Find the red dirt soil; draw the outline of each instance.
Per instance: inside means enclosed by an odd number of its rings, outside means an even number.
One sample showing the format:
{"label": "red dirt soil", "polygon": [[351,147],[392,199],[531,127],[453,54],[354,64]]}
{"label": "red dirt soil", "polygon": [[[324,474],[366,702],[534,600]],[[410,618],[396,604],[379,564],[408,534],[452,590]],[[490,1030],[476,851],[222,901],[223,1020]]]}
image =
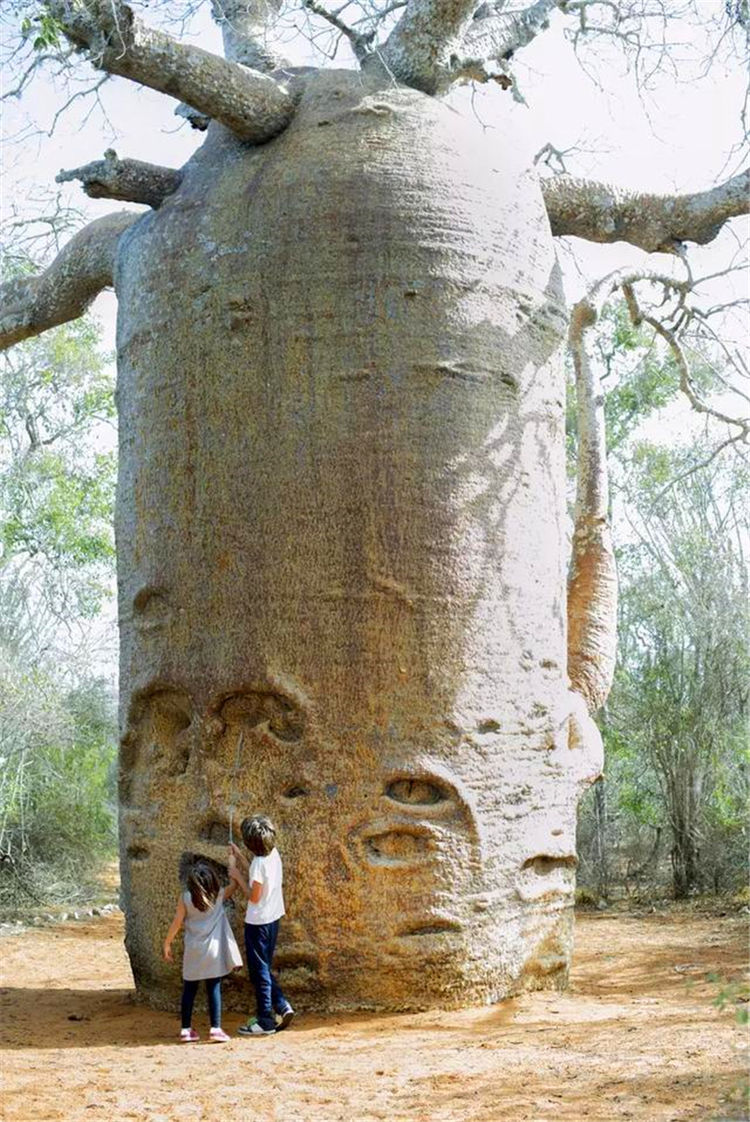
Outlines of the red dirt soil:
{"label": "red dirt soil", "polygon": [[[459,1012],[410,1015],[299,1016],[288,1033],[262,1039],[233,1038],[230,1044],[207,1046],[205,1015],[198,1012],[194,1024],[204,1039],[197,1046],[177,1043],[178,1018],[134,1004],[120,915],[25,932],[2,939],[2,1118],[8,1122],[94,1122],[198,1120],[202,1122],[502,1122],[606,1122],[623,1119],[651,1122],[685,1122],[746,1118],[740,1089],[747,1072],[746,1042],[731,1013],[711,1005],[720,985],[706,980],[708,972],[727,979],[741,977],[746,941],[746,918],[698,916],[687,911],[643,917],[600,915],[578,917],[576,954],[570,989],[564,994],[532,993],[496,1006]],[[223,1026],[234,1035],[241,1017],[227,1013]]]}

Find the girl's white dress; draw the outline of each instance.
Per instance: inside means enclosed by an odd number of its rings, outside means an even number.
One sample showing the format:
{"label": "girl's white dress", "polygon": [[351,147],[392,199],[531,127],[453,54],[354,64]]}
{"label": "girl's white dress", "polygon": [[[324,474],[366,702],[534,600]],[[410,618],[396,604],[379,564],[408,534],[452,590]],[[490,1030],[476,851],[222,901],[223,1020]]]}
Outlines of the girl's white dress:
{"label": "girl's white dress", "polygon": [[194,906],[189,891],[182,894],[187,912],[184,931],[183,979],[189,981],[223,977],[242,965],[242,959],[224,907],[224,890],[220,889],[215,902],[207,911],[201,911]]}

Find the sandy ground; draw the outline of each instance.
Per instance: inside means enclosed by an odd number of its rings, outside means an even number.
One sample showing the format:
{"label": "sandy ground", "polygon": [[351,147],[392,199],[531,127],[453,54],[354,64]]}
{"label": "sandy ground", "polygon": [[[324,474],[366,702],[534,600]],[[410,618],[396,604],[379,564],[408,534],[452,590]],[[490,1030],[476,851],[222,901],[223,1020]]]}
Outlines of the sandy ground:
{"label": "sandy ground", "polygon": [[[179,1045],[176,1018],[135,1005],[122,940],[122,916],[115,915],[2,938],[2,1119],[47,1122],[198,1119],[207,1122],[367,1122],[371,1120],[449,1122],[593,1122],[628,1119],[650,1122],[746,1118],[739,1093],[748,1057],[732,1015],[711,1006],[718,986],[705,980],[708,972],[737,978],[744,967],[747,917],[705,917],[686,912],[643,917],[581,916],[577,928],[577,949],[570,990],[564,994],[530,994],[495,1007],[447,1014],[337,1016],[325,1019],[302,1013],[288,1032],[261,1040],[236,1037],[227,1045]],[[224,1026],[234,1032],[241,1018],[228,1014]],[[204,1015],[194,1022],[205,1037]]]}

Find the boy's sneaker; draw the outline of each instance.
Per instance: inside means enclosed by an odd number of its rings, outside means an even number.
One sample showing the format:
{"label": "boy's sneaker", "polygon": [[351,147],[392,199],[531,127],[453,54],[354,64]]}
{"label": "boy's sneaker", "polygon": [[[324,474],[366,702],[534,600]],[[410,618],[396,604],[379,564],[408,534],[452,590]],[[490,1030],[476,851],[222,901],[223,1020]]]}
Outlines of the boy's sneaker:
{"label": "boy's sneaker", "polygon": [[222,1028],[215,1028],[211,1027],[209,1035],[209,1041],[212,1042],[222,1042],[221,1043],[230,1041],[230,1037]]}
{"label": "boy's sneaker", "polygon": [[271,1028],[267,1029],[262,1027],[256,1018],[251,1018],[246,1024],[242,1025],[238,1028],[238,1033],[243,1036],[263,1036],[275,1034],[277,1028]]}
{"label": "boy's sneaker", "polygon": [[288,1028],[295,1016],[295,1011],[289,1004],[279,1015],[280,1018],[277,1023],[276,1030],[278,1032]]}
{"label": "boy's sneaker", "polygon": [[190,1043],[199,1041],[200,1038],[198,1033],[193,1028],[181,1029],[179,1038],[181,1043]]}

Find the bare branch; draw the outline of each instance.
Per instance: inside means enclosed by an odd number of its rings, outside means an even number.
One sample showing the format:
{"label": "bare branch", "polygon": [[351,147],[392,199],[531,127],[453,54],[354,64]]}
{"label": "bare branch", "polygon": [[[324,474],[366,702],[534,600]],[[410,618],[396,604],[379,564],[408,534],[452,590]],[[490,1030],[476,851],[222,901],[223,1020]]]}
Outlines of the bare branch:
{"label": "bare branch", "polygon": [[683,349],[674,332],[653,316],[642,312],[637,303],[632,287],[629,285],[628,306],[631,318],[636,326],[646,322],[666,342],[676,363],[680,379],[680,388],[696,412],[704,414],[729,425],[739,428],[739,438],[747,439],[750,434],[750,418],[740,418],[731,416],[708,405],[698,394],[691,379],[689,365]]}
{"label": "bare branch", "polygon": [[288,65],[287,59],[273,51],[267,41],[269,28],[279,16],[280,0],[212,0],[212,16],[222,31],[225,59],[240,63],[262,73],[268,73]]}
{"label": "bare branch", "polygon": [[76,234],[45,271],[37,276],[19,278],[0,286],[0,350],[53,327],[81,316],[100,291],[112,285],[114,260],[120,237],[141,216],[133,212],[117,212],[96,220]]}
{"label": "bare branch", "polygon": [[450,55],[455,54],[472,16],[475,0],[409,0],[405,12],[377,55],[389,73],[398,81],[433,95],[451,81]]}
{"label": "bare branch", "polygon": [[303,0],[304,7],[318,15],[329,23],[350,41],[355,57],[361,62],[367,57],[375,33],[371,31],[366,33],[359,33],[342,21],[337,13],[328,11],[322,4],[317,3],[317,0]]}
{"label": "bare branch", "polygon": [[176,191],[182,179],[182,174],[179,170],[130,159],[121,160],[113,149],[107,149],[102,160],[92,162],[77,169],[63,170],[56,176],[56,182],[61,183],[79,179],[83,184],[84,193],[93,198],[107,198],[146,204],[155,209],[159,207],[164,199]]}
{"label": "bare branch", "polygon": [[747,432],[739,432],[727,438],[715,447],[709,456],[681,472],[656,494],[653,501],[656,506],[665,495],[681,482],[687,478],[705,469],[727,448],[745,440]]}
{"label": "bare branch", "polygon": [[468,70],[491,63],[503,64],[508,62],[515,52],[532,42],[538,34],[549,26],[549,16],[560,4],[559,0],[538,0],[527,8],[507,10],[504,1],[484,4],[475,12],[471,23],[466,30],[460,48],[460,59],[453,59],[452,69],[455,76],[461,76]]}
{"label": "bare branch", "polygon": [[266,141],[286,127],[294,111],[294,99],[284,86],[270,77],[196,47],[182,44],[160,31],[145,26],[121,0],[51,0],[50,9],[73,44],[87,52],[93,65],[110,73],[125,77],[179,99],[220,122],[243,140],[254,143]]}
{"label": "bare branch", "polygon": [[542,181],[542,189],[553,234],[557,236],[575,236],[599,243],[628,242],[649,252],[679,252],[683,243],[688,241],[703,245],[711,241],[730,218],[750,213],[750,169],[712,189],[694,194],[670,196],[628,193],[604,184],[561,176]]}
{"label": "bare branch", "polygon": [[606,289],[604,294],[594,291],[576,305],[572,312],[569,339],[576,377],[578,432],[578,454],[575,520],[568,588],[568,672],[572,689],[584,698],[590,712],[595,712],[606,700],[613,680],[616,654],[617,575],[609,521],[609,499],[604,417],[604,396],[595,366],[589,361],[584,340],[585,332],[596,322],[599,304],[612,289]]}

